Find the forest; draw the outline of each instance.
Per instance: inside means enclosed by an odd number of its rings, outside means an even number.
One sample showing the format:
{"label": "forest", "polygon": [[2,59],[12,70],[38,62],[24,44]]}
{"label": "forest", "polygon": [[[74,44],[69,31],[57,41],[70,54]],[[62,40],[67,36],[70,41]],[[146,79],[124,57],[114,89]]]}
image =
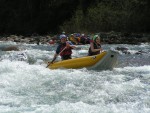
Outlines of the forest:
{"label": "forest", "polygon": [[123,32],[146,33],[150,33],[150,0],[0,0],[0,34],[20,34],[24,35],[36,33],[41,35],[44,34],[51,34],[58,33],[62,31],[66,31],[67,33],[78,32],[94,33],[95,32],[107,32],[112,31],[119,32]]}

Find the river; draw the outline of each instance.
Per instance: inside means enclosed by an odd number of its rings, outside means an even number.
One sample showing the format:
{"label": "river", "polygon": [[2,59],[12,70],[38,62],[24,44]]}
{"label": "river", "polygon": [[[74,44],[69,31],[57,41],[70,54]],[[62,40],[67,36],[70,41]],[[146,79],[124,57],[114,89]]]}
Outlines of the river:
{"label": "river", "polygon": [[[42,45],[20,43],[10,42],[0,42],[0,47],[13,46],[17,46],[21,51],[0,51],[0,113],[150,113],[150,44],[147,43],[138,45],[118,44],[108,44],[102,45],[104,50],[114,49],[117,47],[123,47],[128,48],[128,52],[131,54],[125,54],[118,50],[119,53],[117,66],[112,70],[105,70],[101,71],[87,70],[86,68],[78,69],[61,69],[53,70],[46,68],[45,62],[52,59],[56,49],[56,45]],[[88,49],[89,45],[80,45],[80,49],[73,50],[73,57],[77,57],[86,56]],[[135,54],[139,51],[143,51],[142,54]],[[60,60],[59,56],[57,60]]]}

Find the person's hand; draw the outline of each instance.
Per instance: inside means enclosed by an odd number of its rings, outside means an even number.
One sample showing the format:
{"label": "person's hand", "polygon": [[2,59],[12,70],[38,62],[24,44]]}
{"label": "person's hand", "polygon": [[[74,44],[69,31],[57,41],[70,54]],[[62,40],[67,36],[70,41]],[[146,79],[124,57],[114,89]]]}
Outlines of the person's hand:
{"label": "person's hand", "polygon": [[50,66],[52,64],[53,64],[52,60],[50,63],[49,61],[46,67],[46,68]]}
{"label": "person's hand", "polygon": [[52,60],[51,62],[48,62],[48,64],[53,64]]}
{"label": "person's hand", "polygon": [[70,48],[70,45],[67,41],[66,43],[66,47],[69,48]]}

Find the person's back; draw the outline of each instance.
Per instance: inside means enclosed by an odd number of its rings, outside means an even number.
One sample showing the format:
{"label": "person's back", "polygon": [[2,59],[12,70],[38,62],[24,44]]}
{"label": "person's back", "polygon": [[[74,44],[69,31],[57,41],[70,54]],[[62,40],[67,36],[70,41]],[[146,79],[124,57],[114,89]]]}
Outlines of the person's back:
{"label": "person's back", "polygon": [[78,44],[78,43],[73,34],[71,34],[71,37],[70,35],[69,39],[73,44]]}

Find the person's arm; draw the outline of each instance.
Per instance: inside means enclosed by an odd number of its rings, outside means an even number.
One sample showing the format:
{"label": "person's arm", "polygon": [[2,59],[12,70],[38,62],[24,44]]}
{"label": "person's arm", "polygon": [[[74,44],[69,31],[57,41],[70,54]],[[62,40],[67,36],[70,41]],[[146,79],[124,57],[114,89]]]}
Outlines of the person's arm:
{"label": "person's arm", "polygon": [[66,47],[71,47],[73,49],[77,47],[70,42],[68,40],[66,43]]}
{"label": "person's arm", "polygon": [[60,45],[59,45],[56,50],[56,53],[55,53],[53,58],[51,62],[49,63],[53,63],[56,59],[60,52]]}
{"label": "person's arm", "polygon": [[101,51],[102,49],[101,48],[97,49],[94,49],[94,44],[92,43],[90,43],[91,51],[94,52]]}

